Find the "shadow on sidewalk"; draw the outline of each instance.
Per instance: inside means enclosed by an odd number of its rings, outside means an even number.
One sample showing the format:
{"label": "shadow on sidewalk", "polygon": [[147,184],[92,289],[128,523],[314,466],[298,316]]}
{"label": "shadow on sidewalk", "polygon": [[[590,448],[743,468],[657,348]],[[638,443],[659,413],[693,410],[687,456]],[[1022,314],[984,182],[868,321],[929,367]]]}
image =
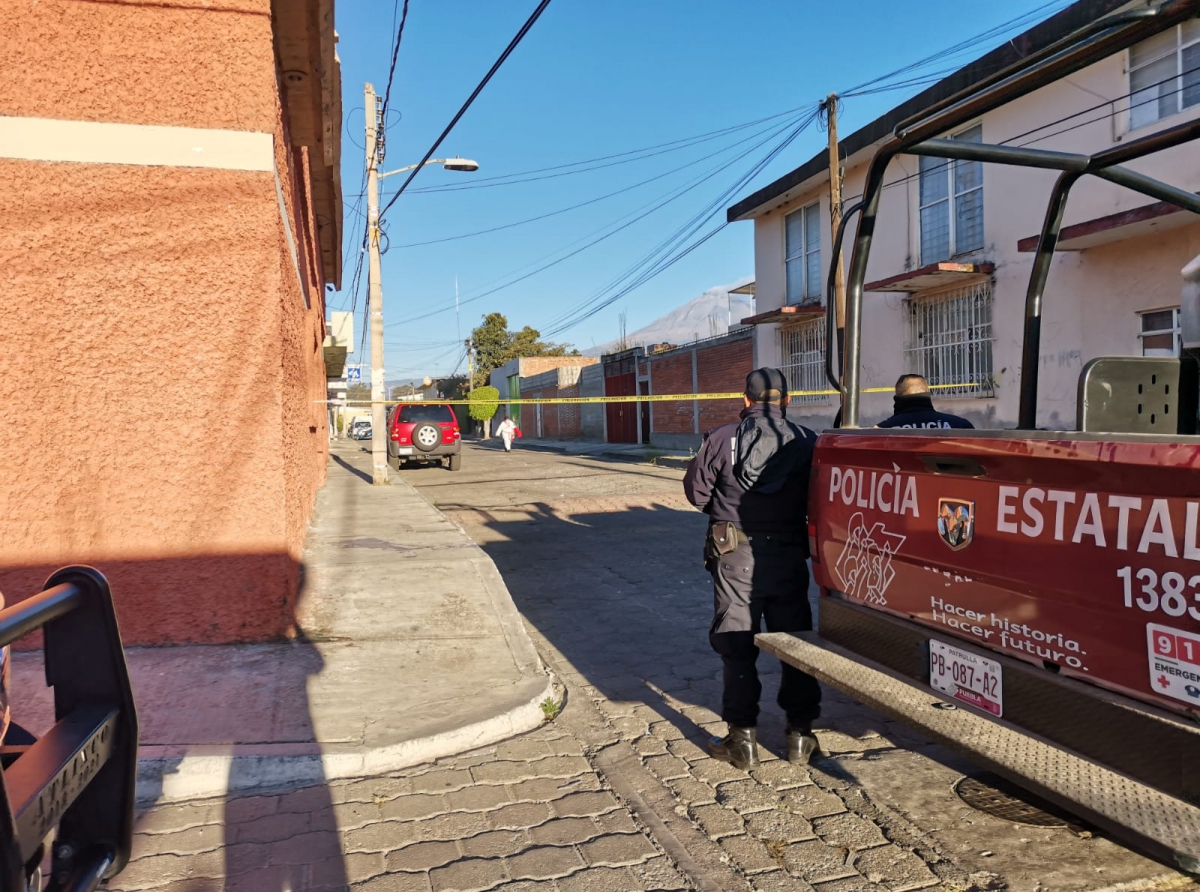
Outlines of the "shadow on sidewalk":
{"label": "shadow on sidewalk", "polygon": [[331,459],[346,470],[368,483],[373,483],[371,475],[364,471],[354,466],[333,451],[330,452]]}
{"label": "shadow on sidewalk", "polygon": [[[265,766],[260,747],[266,743],[313,747],[317,736],[307,691],[312,679],[324,670],[324,659],[299,629],[291,641],[257,645],[144,647],[126,649],[132,689],[138,709],[143,760],[151,752],[156,758],[139,766],[138,811],[130,866],[105,887],[115,891],[162,886],[163,892],[300,892],[307,890],[345,890],[349,884],[331,793],[319,757],[305,761],[303,781],[283,790],[241,792],[260,784]],[[130,580],[165,578],[209,580],[212,586],[245,570],[242,562],[251,556],[273,572],[289,574],[297,594],[286,609],[291,624],[306,585],[304,564],[282,554],[235,557],[209,556],[147,561],[96,562],[96,568],[111,578],[120,616],[122,600],[134,605],[158,602],[170,592],[130,592]],[[40,650],[13,655],[13,717],[39,736],[54,724],[52,689],[45,687]],[[215,755],[232,755],[222,798],[179,801],[161,800],[175,773],[196,769],[187,760]]]}

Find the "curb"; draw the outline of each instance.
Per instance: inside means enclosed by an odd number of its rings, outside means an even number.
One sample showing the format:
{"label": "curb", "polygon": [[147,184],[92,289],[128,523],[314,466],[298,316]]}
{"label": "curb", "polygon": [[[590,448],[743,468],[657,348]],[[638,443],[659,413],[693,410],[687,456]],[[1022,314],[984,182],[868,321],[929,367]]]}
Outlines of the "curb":
{"label": "curb", "polygon": [[433,511],[453,525],[476,553],[473,558],[511,655],[522,676],[505,699],[508,707],[481,720],[407,740],[370,747],[335,744],[250,744],[234,746],[142,746],[138,755],[137,798],[140,803],[159,803],[198,798],[207,798],[276,787],[310,786],[340,780],[378,776],[497,743],[538,728],[547,720],[541,706],[548,698],[561,705],[566,691],[543,663],[499,571],[487,553],[471,539],[463,527],[440,511],[425,495],[402,478],[391,482],[407,487]]}
{"label": "curb", "polygon": [[[182,755],[173,754],[168,747],[141,747],[138,763],[137,796],[139,803],[161,803],[188,799],[220,797],[236,793],[275,787],[294,787],[321,784],[336,780],[356,779],[389,773],[499,742],[542,726],[546,718],[540,705],[547,699],[562,701],[561,687],[548,672],[539,686],[522,683],[527,697],[515,706],[490,718],[424,737],[374,748],[340,752],[323,751],[313,745],[266,744],[241,746],[236,754],[216,752],[226,747],[201,747]],[[529,689],[538,691],[528,697]]]}

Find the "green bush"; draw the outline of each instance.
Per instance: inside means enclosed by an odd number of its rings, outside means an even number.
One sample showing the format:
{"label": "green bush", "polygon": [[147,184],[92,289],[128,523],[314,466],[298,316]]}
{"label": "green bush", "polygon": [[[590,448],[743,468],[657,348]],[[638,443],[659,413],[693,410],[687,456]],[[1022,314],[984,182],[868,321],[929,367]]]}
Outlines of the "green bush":
{"label": "green bush", "polygon": [[484,422],[491,420],[495,415],[498,408],[500,395],[497,388],[489,386],[475,388],[470,395],[469,415],[473,420]]}

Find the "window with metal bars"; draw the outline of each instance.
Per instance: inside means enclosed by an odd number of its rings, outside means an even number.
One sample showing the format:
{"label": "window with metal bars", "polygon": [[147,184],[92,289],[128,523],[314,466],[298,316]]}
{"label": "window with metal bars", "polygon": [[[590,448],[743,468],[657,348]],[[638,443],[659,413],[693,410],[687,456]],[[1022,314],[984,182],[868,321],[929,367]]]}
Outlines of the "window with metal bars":
{"label": "window with metal bars", "polygon": [[792,396],[792,404],[817,404],[827,402],[828,396],[811,393],[828,389],[824,373],[825,351],[825,319],[811,321],[791,324],[779,328],[779,337],[781,364],[780,368],[787,378],[789,389],[793,394],[799,391],[808,391],[809,395]]}
{"label": "window with metal bars", "polygon": [[1180,355],[1181,351],[1182,335],[1179,308],[1140,313],[1140,339],[1143,356],[1171,357]]}
{"label": "window with metal bars", "polygon": [[1200,19],[1194,19],[1131,47],[1129,53],[1130,111],[1130,128],[1135,129],[1158,121],[1200,104]]}
{"label": "window with metal bars", "polygon": [[923,297],[913,297],[907,301],[908,319],[908,340],[905,354],[908,365],[904,372],[923,375],[932,385],[942,385],[933,392],[935,396],[964,396],[989,397],[994,395],[993,374],[992,289],[991,282],[983,282]]}
{"label": "window with metal bars", "polygon": [[[984,247],[982,163],[977,161],[948,160],[922,156],[919,165],[921,263],[931,264]],[[982,126],[976,125],[955,135],[952,139],[982,143]]]}

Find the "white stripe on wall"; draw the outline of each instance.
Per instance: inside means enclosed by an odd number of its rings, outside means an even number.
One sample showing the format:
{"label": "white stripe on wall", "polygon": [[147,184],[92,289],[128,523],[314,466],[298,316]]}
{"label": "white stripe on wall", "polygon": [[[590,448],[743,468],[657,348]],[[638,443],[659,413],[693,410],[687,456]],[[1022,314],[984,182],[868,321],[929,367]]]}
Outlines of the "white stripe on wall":
{"label": "white stripe on wall", "polygon": [[271,133],[0,116],[0,158],[32,161],[116,164],[272,172],[274,167],[273,138]]}
{"label": "white stripe on wall", "polygon": [[109,164],[270,172],[274,178],[279,209],[293,266],[306,307],[309,303],[298,261],[298,249],[275,163],[273,137],[270,133],[226,130],[0,116],[0,158],[28,161]]}

